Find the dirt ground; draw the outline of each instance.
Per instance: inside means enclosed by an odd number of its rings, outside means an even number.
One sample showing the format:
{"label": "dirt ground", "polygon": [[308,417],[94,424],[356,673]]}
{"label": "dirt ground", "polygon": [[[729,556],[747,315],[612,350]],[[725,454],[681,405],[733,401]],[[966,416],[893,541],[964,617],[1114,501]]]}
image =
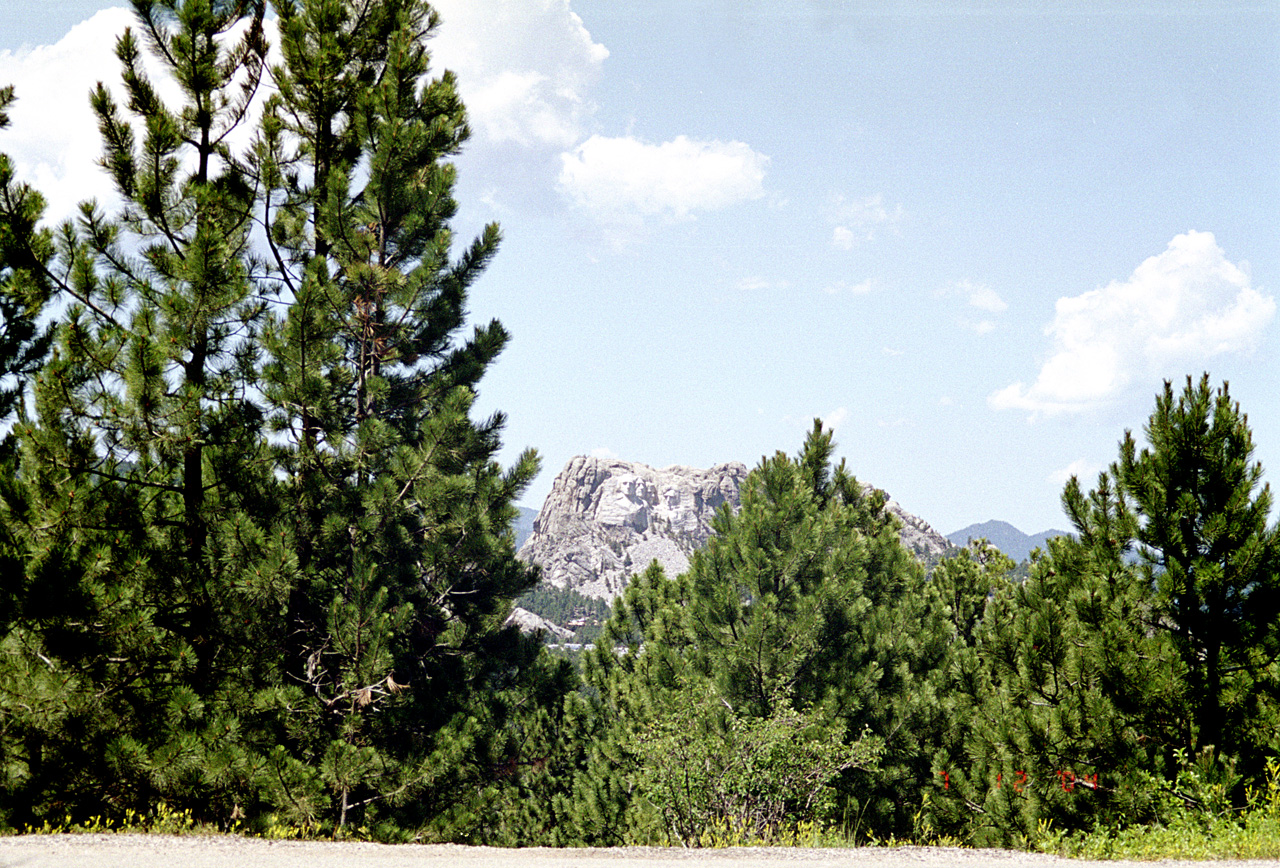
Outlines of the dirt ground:
{"label": "dirt ground", "polygon": [[[532,849],[516,850],[448,845],[386,845],[355,843],[269,841],[228,836],[53,835],[0,837],[0,868],[257,868],[559,868],[693,868],[693,862],[709,868],[842,868],[849,865],[876,868],[943,868],[995,864],[1001,867],[1106,865],[1115,868],[1133,867],[1152,863],[1088,863],[1020,852],[919,847],[898,848],[810,849],[737,848],[720,850],[692,850],[645,848],[591,849]],[[1167,862],[1161,866],[1276,866],[1277,862]]]}

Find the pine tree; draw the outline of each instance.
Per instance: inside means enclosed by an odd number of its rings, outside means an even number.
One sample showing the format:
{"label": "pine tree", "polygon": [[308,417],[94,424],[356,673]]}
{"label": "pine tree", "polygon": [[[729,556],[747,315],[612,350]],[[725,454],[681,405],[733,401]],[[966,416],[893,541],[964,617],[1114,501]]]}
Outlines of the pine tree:
{"label": "pine tree", "polygon": [[[289,581],[288,554],[270,534],[273,476],[264,458],[260,413],[253,403],[252,339],[261,308],[251,285],[247,252],[253,190],[225,141],[244,120],[261,72],[263,3],[135,2],[141,38],[130,29],[116,44],[128,99],[123,109],[102,85],[91,96],[105,144],[103,162],[125,204],[119,216],[108,216],[90,202],[56,232],[56,254],[39,275],[68,305],[56,326],[56,355],[35,378],[34,417],[17,425],[24,478],[6,489],[6,510],[26,549],[25,588],[16,612],[23,626],[9,637],[29,664],[14,688],[38,697],[17,726],[23,732],[21,785],[9,793],[30,817],[63,804],[76,814],[148,809],[158,798],[196,807],[204,817],[227,822],[255,792],[259,761],[241,731],[255,691],[272,677],[263,665],[279,635],[271,615]],[[142,68],[142,39],[181,90],[181,104],[166,106]],[[139,141],[130,114],[144,130]]]}
{"label": "pine tree", "polygon": [[[67,305],[55,326],[56,350],[31,381],[32,412],[15,427],[23,471],[0,486],[21,577],[4,588],[13,598],[0,678],[0,819],[19,824],[57,813],[118,815],[167,801],[214,823],[291,821],[318,831],[366,824],[382,835],[532,843],[554,837],[555,813],[530,809],[557,791],[550,770],[576,763],[573,669],[506,624],[513,599],[536,582],[536,572],[513,557],[513,502],[538,469],[532,450],[506,470],[496,462],[505,418],[471,419],[478,383],[509,338],[496,320],[465,336],[467,292],[497,250],[496,225],[458,252],[452,236],[454,156],[469,134],[452,75],[429,78],[426,43],[438,20],[423,0],[312,0],[277,3],[283,61],[266,70],[263,1],[134,0],[141,38],[130,31],[118,43],[127,99],[122,105],[102,86],[91,96],[106,147],[103,161],[125,203],[117,215],[90,204],[50,236],[34,229],[39,201],[8,182],[3,241],[12,291],[56,293]],[[231,136],[254,118],[254,97],[269,76],[273,87],[248,152],[233,150]],[[148,50],[182,91],[179,105],[167,105],[142,68]]]}
{"label": "pine tree", "polygon": [[[21,408],[28,377],[46,356],[50,341],[49,331],[39,329],[35,320],[50,291],[43,274],[53,254],[50,232],[36,228],[43,214],[44,201],[29,185],[17,182],[8,156],[0,152],[0,385],[0,424],[8,423]],[[3,507],[20,475],[15,437],[8,432],[0,446],[0,793],[18,784],[19,764],[10,760],[26,753],[24,725],[15,725],[21,714],[20,700],[13,688],[27,680],[23,674],[32,658],[23,655],[17,643],[10,637],[24,593],[26,552],[21,540],[20,523]],[[0,130],[9,126],[7,110],[16,97],[12,87],[0,88]],[[0,825],[8,819],[6,802],[0,796]]]}
{"label": "pine tree", "polygon": [[1120,457],[1086,496],[1073,478],[1064,490],[1063,503],[1079,537],[1056,539],[1023,586],[1006,588],[987,605],[974,649],[983,663],[966,690],[976,706],[963,765],[945,798],[979,843],[1031,840],[1046,820],[1061,829],[1164,820],[1170,793],[1182,804],[1204,807],[1214,796],[1209,783],[1237,801],[1263,774],[1265,757],[1275,752],[1277,611],[1276,534],[1266,523],[1271,498],[1255,462],[1246,419],[1224,386],[1214,394],[1206,376],[1176,397],[1168,382],[1145,429],[1150,446],[1140,451],[1130,432],[1120,444]]}
{"label": "pine tree", "polygon": [[1196,385],[1189,377],[1181,395],[1176,398],[1168,381],[1144,432],[1151,447],[1138,451],[1132,435],[1125,433],[1117,474],[1140,522],[1136,537],[1143,560],[1143,577],[1155,586],[1158,626],[1171,634],[1185,669],[1192,704],[1191,728],[1185,747],[1192,752],[1209,751],[1227,757],[1242,751],[1252,754],[1256,772],[1259,733],[1254,728],[1258,705],[1275,686],[1273,664],[1279,638],[1280,581],[1276,534],[1266,526],[1271,504],[1270,487],[1262,483],[1262,465],[1253,461],[1253,442],[1247,419],[1230,397],[1226,383],[1213,393],[1206,373]]}
{"label": "pine tree", "polygon": [[938,825],[981,845],[1004,846],[1035,840],[1045,822],[1060,830],[1154,817],[1159,788],[1150,775],[1163,771],[1162,752],[1181,694],[1170,644],[1154,640],[1147,630],[1148,610],[1133,569],[1106,525],[1116,518],[1114,492],[1105,476],[1088,502],[1075,503],[1080,539],[1052,539],[1049,554],[1032,565],[1030,577],[1020,585],[1005,584],[987,604],[959,692],[969,705],[963,739],[946,759],[947,780],[939,781],[934,803],[940,807]]}
{"label": "pine tree", "polygon": [[[16,182],[10,157],[0,152],[0,385],[0,422],[8,422],[18,406],[28,376],[33,373],[48,352],[51,335],[37,326],[36,319],[51,290],[44,274],[54,251],[50,232],[37,228],[44,211],[43,198],[27,184]],[[0,131],[11,123],[7,111],[16,98],[13,86],[0,88]]]}
{"label": "pine tree", "polygon": [[[294,806],[301,821],[343,824],[395,815],[403,824],[435,823],[434,836],[463,837],[481,822],[500,769],[519,767],[524,746],[509,736],[518,705],[533,719],[558,708],[568,670],[538,662],[538,644],[503,626],[513,599],[537,581],[535,573],[515,560],[511,531],[515,499],[537,471],[537,456],[528,451],[507,471],[495,463],[504,418],[470,419],[477,383],[509,338],[496,320],[462,339],[467,291],[495,254],[500,234],[493,225],[453,259],[454,169],[448,160],[470,135],[452,74],[429,79],[426,41],[438,24],[434,10],[419,0],[278,2],[283,63],[272,72],[279,94],[269,104],[254,162],[265,189],[264,229],[271,242],[274,273],[286,300],[264,330],[264,386],[271,426],[286,438],[280,457],[302,577],[289,603],[288,677],[300,686],[307,712],[288,727],[289,754],[281,756],[311,795]],[[528,703],[529,678],[555,685],[539,703]]]}
{"label": "pine tree", "polygon": [[[10,422],[20,406],[28,379],[48,354],[51,337],[47,329],[39,329],[36,320],[51,291],[44,273],[53,254],[51,232],[37,228],[45,209],[42,197],[28,185],[16,181],[9,156],[0,152],[0,425]],[[0,631],[5,631],[16,610],[20,579],[23,573],[23,556],[13,528],[0,517],[0,605]],[[6,481],[17,479],[18,475],[15,437],[8,433],[0,447],[0,478]],[[7,110],[16,98],[13,87],[0,88],[0,129],[8,128],[10,121]]]}
{"label": "pine tree", "polygon": [[941,724],[933,707],[933,674],[945,659],[949,643],[942,608],[929,603],[923,570],[901,546],[893,518],[883,510],[883,494],[863,488],[842,464],[832,467],[833,437],[817,423],[796,458],[779,453],[761,463],[744,484],[740,511],[721,510],[707,548],[695,554],[688,574],[669,581],[652,572],[632,582],[589,659],[588,680],[600,694],[604,718],[618,722],[580,783],[581,803],[616,836],[644,832],[643,805],[621,798],[627,789],[608,778],[607,764],[639,770],[648,731],[701,695],[716,701],[702,704],[712,735],[725,740],[743,722],[779,721],[790,713],[802,714],[810,731],[867,749],[831,782],[862,832],[909,834],[920,793],[931,777],[932,745]]}

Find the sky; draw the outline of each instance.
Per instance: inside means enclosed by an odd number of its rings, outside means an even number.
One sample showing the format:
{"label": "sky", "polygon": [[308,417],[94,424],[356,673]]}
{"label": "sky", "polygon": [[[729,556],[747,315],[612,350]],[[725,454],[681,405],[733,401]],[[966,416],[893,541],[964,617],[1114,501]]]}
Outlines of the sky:
{"label": "sky", "polygon": [[[1280,471],[1280,376],[1276,297],[1280,287],[1280,2],[849,2],[829,0],[440,0],[432,66],[456,72],[474,134],[459,164],[457,235],[465,241],[496,220],[505,236],[500,253],[471,293],[473,320],[501,319],[514,341],[480,384],[479,413],[506,412],[505,464],[527,446],[539,450],[544,468],[522,501],[536,509],[571,456],[591,454],[651,464],[702,467],[798,450],[816,417],[832,428],[848,468],[945,533],[995,518],[1029,532],[1069,528],[1059,497],[1071,473],[1091,488],[1128,428],[1139,437],[1163,382],[1209,373],[1246,411],[1268,480]],[[86,196],[112,201],[86,96],[93,81],[118,79],[111,46],[130,13],[97,0],[0,3],[0,83],[14,83],[19,99],[0,144],[62,219]]]}

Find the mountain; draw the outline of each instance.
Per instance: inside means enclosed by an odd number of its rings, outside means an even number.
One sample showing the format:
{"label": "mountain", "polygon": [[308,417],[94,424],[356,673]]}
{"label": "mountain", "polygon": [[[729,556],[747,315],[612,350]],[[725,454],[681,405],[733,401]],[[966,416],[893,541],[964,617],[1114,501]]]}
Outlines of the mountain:
{"label": "mountain", "polygon": [[659,470],[645,465],[617,460],[580,456],[571,459],[559,474],[535,522],[532,535],[519,550],[518,558],[542,566],[544,584],[573,590],[585,596],[609,600],[620,594],[632,574],[642,571],[656,558],[672,577],[688,569],[689,556],[709,539],[713,514],[724,502],[736,506],[747,469],[742,463],[721,464],[706,470],[675,466]]}
{"label": "mountain", "polygon": [[[741,463],[726,463],[704,470],[678,466],[656,469],[640,463],[581,456],[571,459],[558,476],[525,544],[518,551],[520,559],[543,567],[543,586],[572,590],[584,596],[610,600],[620,594],[631,576],[645,569],[656,558],[671,577],[687,571],[690,556],[710,538],[712,517],[723,503],[737,509],[748,469]],[[889,499],[885,508],[900,518],[903,543],[923,561],[931,563],[951,550],[953,545],[922,520]]]}
{"label": "mountain", "polygon": [[1029,536],[1007,522],[992,520],[983,523],[971,525],[946,536],[949,541],[958,546],[965,546],[970,539],[984,538],[1017,563],[1029,558],[1031,551],[1037,547],[1047,550],[1047,539],[1059,536],[1069,536],[1068,532],[1057,530],[1048,530]]}

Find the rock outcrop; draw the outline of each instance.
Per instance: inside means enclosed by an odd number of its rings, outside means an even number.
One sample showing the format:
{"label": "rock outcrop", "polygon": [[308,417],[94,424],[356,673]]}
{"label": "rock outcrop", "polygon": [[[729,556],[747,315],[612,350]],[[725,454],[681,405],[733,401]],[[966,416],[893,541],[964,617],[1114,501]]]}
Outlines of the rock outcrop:
{"label": "rock outcrop", "polygon": [[[579,456],[571,459],[559,475],[534,524],[533,533],[517,553],[522,560],[542,566],[542,581],[556,588],[571,589],[583,595],[608,600],[620,595],[630,578],[656,559],[670,577],[686,571],[693,552],[705,545],[711,534],[711,519],[723,503],[736,509],[740,502],[740,491],[748,472],[744,464],[733,462],[702,470],[679,466],[661,469],[619,460]],[[889,500],[885,508],[900,519],[902,543],[925,563],[932,563],[954,547],[924,521]]]}
{"label": "rock outcrop", "polygon": [[515,607],[505,623],[516,625],[522,633],[528,634],[543,631],[561,642],[573,637],[573,631],[553,623],[532,612],[520,607]]}
{"label": "rock outcrop", "polygon": [[727,463],[704,470],[676,466],[658,470],[643,464],[581,456],[572,458],[557,478],[534,524],[534,531],[519,552],[520,559],[542,566],[544,582],[558,588],[570,588],[585,596],[610,600],[619,595],[633,574],[642,572],[655,558],[671,577],[687,571],[690,555],[705,544],[711,533],[711,518],[723,503],[736,507],[747,469],[742,463]]}
{"label": "rock outcrop", "polygon": [[885,504],[885,509],[897,517],[901,523],[899,535],[903,545],[926,564],[931,564],[956,548],[948,539],[939,533],[923,519],[906,511],[896,501],[889,499]]}

